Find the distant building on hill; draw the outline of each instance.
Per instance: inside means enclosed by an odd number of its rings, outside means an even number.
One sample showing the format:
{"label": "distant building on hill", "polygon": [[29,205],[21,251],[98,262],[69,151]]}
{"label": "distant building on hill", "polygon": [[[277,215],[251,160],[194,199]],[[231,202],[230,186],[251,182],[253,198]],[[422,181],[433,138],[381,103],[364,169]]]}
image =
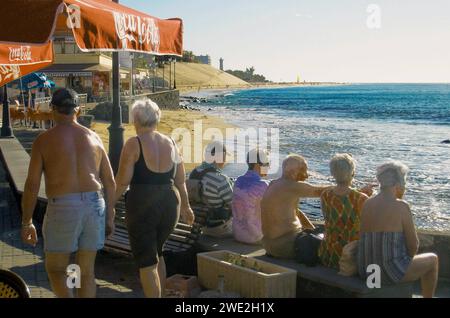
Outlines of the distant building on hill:
{"label": "distant building on hill", "polygon": [[224,71],[224,59],[222,58],[221,57],[219,61],[220,63],[220,70],[223,71]]}
{"label": "distant building on hill", "polygon": [[196,60],[197,59],[199,63],[209,65],[211,65],[211,57],[208,55],[198,55],[200,56],[196,56]]}

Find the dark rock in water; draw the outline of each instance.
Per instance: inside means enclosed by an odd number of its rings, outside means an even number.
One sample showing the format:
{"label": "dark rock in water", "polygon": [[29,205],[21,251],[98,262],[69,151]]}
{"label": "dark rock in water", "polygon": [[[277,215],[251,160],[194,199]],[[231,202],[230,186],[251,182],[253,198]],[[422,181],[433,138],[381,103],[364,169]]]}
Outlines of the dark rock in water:
{"label": "dark rock in water", "polygon": [[450,144],[450,139],[448,139],[441,142],[443,144]]}
{"label": "dark rock in water", "polygon": [[210,108],[209,107],[208,111],[212,111],[214,109]]}

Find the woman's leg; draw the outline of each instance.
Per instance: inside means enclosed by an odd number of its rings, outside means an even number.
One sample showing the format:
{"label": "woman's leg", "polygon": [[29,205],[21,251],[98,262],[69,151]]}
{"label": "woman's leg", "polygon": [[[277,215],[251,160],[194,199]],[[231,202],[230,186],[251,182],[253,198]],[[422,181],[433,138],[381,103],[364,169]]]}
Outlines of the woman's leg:
{"label": "woman's leg", "polygon": [[161,298],[161,284],[158,272],[158,264],[150,267],[142,268],[140,270],[140,278],[144,293],[145,297],[150,298]]}
{"label": "woman's leg", "polygon": [[428,253],[426,254],[420,254],[414,257],[404,277],[403,282],[409,282],[421,279],[422,294],[424,298],[433,298],[436,289],[438,278],[438,256],[432,253]]}

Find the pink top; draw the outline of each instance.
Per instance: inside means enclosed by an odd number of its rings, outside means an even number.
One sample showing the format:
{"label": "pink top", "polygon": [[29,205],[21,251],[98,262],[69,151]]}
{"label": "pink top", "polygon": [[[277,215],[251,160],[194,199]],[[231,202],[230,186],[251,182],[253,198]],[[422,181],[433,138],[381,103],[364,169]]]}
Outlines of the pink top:
{"label": "pink top", "polygon": [[265,192],[268,186],[268,182],[264,180],[254,171],[249,171],[244,176],[239,177],[236,181],[233,192],[232,208],[233,218],[232,222],[234,238],[238,241],[249,244],[255,244],[262,240],[263,236],[261,226],[261,210],[260,203]]}

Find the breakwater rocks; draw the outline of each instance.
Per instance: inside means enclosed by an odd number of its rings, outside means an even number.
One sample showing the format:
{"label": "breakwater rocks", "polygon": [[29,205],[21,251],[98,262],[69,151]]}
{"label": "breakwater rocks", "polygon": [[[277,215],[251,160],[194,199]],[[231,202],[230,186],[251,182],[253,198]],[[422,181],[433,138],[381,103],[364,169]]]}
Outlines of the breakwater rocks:
{"label": "breakwater rocks", "polygon": [[208,102],[209,101],[205,98],[202,98],[190,96],[182,96],[184,97],[180,97],[180,103],[179,105],[181,109],[196,111],[200,111],[200,108],[197,107],[192,104],[199,104]]}

